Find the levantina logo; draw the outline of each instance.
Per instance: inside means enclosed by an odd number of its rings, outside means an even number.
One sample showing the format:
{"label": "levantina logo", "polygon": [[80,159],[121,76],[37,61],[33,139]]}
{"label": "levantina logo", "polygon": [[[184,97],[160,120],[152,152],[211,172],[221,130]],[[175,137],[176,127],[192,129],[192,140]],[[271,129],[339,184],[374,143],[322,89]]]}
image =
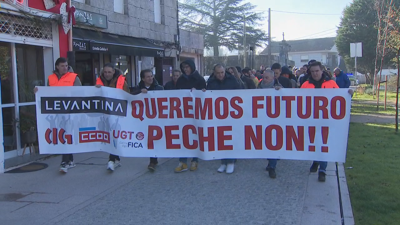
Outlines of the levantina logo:
{"label": "levantina logo", "polygon": [[59,132],[57,128],[53,128],[53,129],[48,128],[45,133],[45,138],[47,143],[57,145],[58,143],[58,141],[62,144],[68,143],[66,144],[73,144],[72,135],[68,134],[64,134],[67,132],[63,129],[60,129]]}
{"label": "levantina logo", "polygon": [[109,132],[96,130],[96,127],[87,127],[85,128],[79,128],[79,143],[88,143],[97,142],[106,143],[110,144],[110,134]]}
{"label": "levantina logo", "polygon": [[110,115],[125,116],[126,118],[127,112],[127,100],[116,99],[103,97],[41,97],[41,110],[42,114],[66,114],[89,113],[102,113]]}

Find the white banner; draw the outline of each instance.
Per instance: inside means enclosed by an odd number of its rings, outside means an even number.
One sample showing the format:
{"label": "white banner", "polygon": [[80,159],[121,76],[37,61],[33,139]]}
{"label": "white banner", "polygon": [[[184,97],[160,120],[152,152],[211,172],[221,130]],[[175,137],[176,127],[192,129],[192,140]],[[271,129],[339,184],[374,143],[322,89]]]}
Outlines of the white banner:
{"label": "white banner", "polygon": [[351,99],[347,89],[271,89],[220,91],[197,91],[183,90],[150,92],[146,94],[132,95],[118,89],[103,87],[40,87],[36,94],[38,130],[40,154],[76,153],[102,151],[126,157],[198,157],[205,160],[228,158],[267,158],[332,161],[345,162],[350,115]]}

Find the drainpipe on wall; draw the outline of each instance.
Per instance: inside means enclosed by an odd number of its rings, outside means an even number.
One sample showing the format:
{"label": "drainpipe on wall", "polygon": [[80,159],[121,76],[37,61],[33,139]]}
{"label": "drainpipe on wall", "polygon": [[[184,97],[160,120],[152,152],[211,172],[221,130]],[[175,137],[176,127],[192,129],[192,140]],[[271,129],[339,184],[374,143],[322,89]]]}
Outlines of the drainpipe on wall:
{"label": "drainpipe on wall", "polygon": [[180,60],[180,53],[181,49],[180,40],[180,36],[179,19],[179,2],[177,1],[176,0],[177,4],[177,38],[175,39],[175,43],[177,47],[177,53],[176,68],[179,68]]}
{"label": "drainpipe on wall", "polygon": [[[3,131],[3,123],[2,110],[0,110],[0,174],[4,172],[5,167],[4,160],[5,162],[4,157],[5,159],[4,154],[5,154],[4,149]],[[0,80],[0,97],[1,95],[1,78]],[[0,106],[1,104],[1,97],[0,99]]]}
{"label": "drainpipe on wall", "polygon": [[[68,21],[70,24],[71,22],[71,27],[68,32],[68,51],[67,53],[68,63],[75,71],[75,52],[73,50],[73,39],[72,30],[73,28],[72,21]],[[67,5],[70,9],[72,6],[71,0],[67,0]]]}

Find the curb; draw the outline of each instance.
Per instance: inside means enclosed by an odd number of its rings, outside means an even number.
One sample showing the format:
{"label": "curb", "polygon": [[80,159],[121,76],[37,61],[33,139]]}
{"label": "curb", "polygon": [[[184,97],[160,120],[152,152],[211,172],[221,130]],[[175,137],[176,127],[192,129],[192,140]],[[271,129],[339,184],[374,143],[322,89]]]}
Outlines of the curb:
{"label": "curb", "polygon": [[345,174],[344,166],[343,163],[338,163],[336,164],[337,168],[337,175],[340,198],[341,202],[342,222],[343,225],[353,225],[355,224],[353,212],[351,204],[350,195],[348,190],[347,181]]}

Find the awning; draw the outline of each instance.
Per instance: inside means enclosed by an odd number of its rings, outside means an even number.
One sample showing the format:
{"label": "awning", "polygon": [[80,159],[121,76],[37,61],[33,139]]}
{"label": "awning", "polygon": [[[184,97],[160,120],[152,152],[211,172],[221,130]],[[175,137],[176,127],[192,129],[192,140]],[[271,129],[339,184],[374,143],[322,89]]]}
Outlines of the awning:
{"label": "awning", "polygon": [[98,52],[107,53],[115,55],[132,55],[139,56],[160,57],[164,57],[164,50],[162,47],[155,45],[151,43],[145,39],[126,36],[115,35],[86,29],[74,28],[73,31],[73,43],[75,51],[81,51]]}

